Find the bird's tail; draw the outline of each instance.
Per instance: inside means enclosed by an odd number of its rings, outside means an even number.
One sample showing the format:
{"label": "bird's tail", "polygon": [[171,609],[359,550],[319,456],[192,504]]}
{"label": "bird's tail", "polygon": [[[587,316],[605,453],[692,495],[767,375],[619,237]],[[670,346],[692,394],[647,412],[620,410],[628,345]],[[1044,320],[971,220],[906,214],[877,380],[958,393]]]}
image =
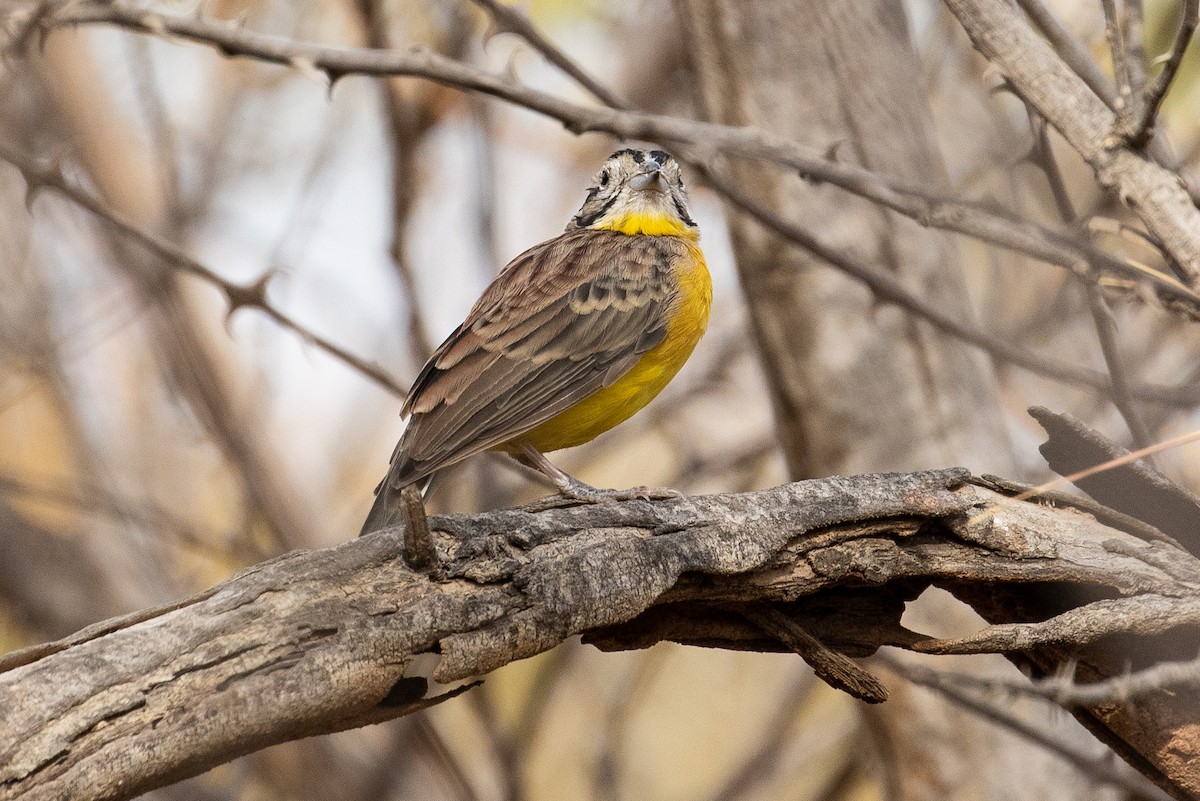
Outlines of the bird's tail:
{"label": "bird's tail", "polygon": [[[402,496],[403,487],[397,487],[390,481],[385,479],[376,490],[375,500],[360,531],[361,536],[386,528],[401,524],[404,520]],[[419,487],[423,498],[428,495],[434,477],[430,476],[421,481]]]}

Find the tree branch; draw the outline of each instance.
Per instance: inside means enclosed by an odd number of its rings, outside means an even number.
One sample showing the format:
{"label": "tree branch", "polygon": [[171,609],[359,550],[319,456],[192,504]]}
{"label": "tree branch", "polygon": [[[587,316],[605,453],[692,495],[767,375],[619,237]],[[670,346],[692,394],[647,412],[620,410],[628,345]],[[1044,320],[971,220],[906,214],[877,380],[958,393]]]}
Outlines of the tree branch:
{"label": "tree branch", "polygon": [[155,12],[116,3],[82,3],[70,5],[38,20],[44,28],[89,24],[107,24],[146,34],[198,42],[228,56],[240,56],[326,75],[332,84],[348,75],[419,77],[459,89],[490,95],[559,121],[572,133],[604,132],[625,140],[651,140],[666,144],[689,145],[702,154],[716,153],[766,162],[795,171],[815,181],[827,182],[927,225],[967,235],[1072,270],[1087,264],[1140,282],[1151,281],[1157,290],[1200,314],[1200,294],[1165,275],[1147,273],[1091,245],[1074,232],[1054,230],[982,205],[931,194],[923,185],[889,179],[765,131],[613,108],[580,105],[418,47],[406,52],[317,45],[245,30],[237,25]]}
{"label": "tree branch", "polygon": [[1189,45],[1200,21],[1200,0],[1185,0],[1182,4],[1180,26],[1171,49],[1167,56],[1162,70],[1152,84],[1147,87],[1137,116],[1130,119],[1131,126],[1118,132],[1134,147],[1143,147],[1154,133],[1158,111],[1177,73]]}
{"label": "tree branch", "polygon": [[1162,244],[1180,272],[1181,279],[1194,289],[1200,282],[1200,214],[1177,175],[1123,144],[1116,132],[1117,117],[1005,0],[944,0],[981,54],[1000,70],[1017,93],[1062,134],[1090,166],[1102,186],[1114,190]]}
{"label": "tree branch", "polygon": [[[96,625],[67,639],[0,658],[0,798],[125,799],[274,743],[395,718],[448,696],[428,682],[452,683],[544,651],[577,633],[604,649],[642,648],[663,639],[744,650],[791,650],[744,613],[750,607],[785,616],[826,647],[849,656],[865,656],[884,644],[931,650],[939,643],[900,625],[904,604],[931,584],[946,587],[994,622],[975,639],[985,646],[1053,667],[1072,659],[1080,671],[1111,678],[1172,640],[1148,632],[1183,631],[1170,609],[1195,610],[1200,561],[1165,544],[1145,542],[1075,511],[1028,503],[997,506],[1004,496],[973,483],[963,470],[811,480],[753,493],[434,518],[428,520],[442,565],[435,578],[413,572],[403,563],[403,531],[394,528],[326,550],[295,552],[252,568],[216,588],[171,606]],[[1171,792],[1200,787],[1200,744],[1180,735],[1200,712],[1200,692],[1179,691],[1139,695],[1136,706],[1081,708],[1142,771]],[[1074,608],[1088,610],[1099,597],[1157,613],[1092,617],[1078,630],[1063,622]],[[1012,624],[1021,624],[1024,640],[1003,640]],[[1169,574],[1158,566],[1164,556],[1173,563]],[[437,657],[431,674],[420,662]]]}
{"label": "tree branch", "polygon": [[242,308],[257,308],[282,327],[364,375],[399,397],[407,394],[400,384],[379,367],[360,358],[305,327],[274,306],[267,298],[267,287],[273,273],[270,269],[252,283],[240,285],[226,279],[159,235],[140,228],[98,197],[68,181],[57,164],[38,164],[33,157],[0,143],[0,160],[6,161],[20,171],[26,183],[27,205],[31,205],[38,192],[51,189],[89,212],[160,259],[167,268],[195,276],[218,289],[225,297],[228,306],[227,319]]}

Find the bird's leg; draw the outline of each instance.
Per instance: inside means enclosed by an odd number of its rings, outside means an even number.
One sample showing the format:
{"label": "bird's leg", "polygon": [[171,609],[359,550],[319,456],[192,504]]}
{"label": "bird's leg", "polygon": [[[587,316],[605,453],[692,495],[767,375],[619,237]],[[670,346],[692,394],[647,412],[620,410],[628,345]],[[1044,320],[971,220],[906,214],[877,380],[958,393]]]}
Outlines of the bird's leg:
{"label": "bird's leg", "polygon": [[538,450],[526,442],[518,442],[520,451],[512,456],[519,462],[543,474],[553,482],[562,496],[569,499],[587,503],[594,503],[610,500],[614,501],[640,499],[647,500],[680,497],[681,493],[676,490],[667,488],[635,487],[623,490],[597,488],[578,480],[553,464]]}

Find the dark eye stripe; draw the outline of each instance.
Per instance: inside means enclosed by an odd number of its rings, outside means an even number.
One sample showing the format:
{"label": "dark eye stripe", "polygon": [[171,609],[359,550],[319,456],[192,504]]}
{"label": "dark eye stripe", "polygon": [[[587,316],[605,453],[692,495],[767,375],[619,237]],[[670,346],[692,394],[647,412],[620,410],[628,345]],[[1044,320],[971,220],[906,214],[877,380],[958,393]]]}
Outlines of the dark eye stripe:
{"label": "dark eye stripe", "polygon": [[675,208],[680,217],[687,226],[692,227],[697,227],[695,221],[690,216],[681,200],[677,197],[673,197],[673,200]]}
{"label": "dark eye stripe", "polygon": [[586,227],[592,224],[609,210],[619,197],[619,194],[615,194],[606,201],[595,211],[589,214],[585,215],[581,213],[575,217],[575,222],[578,227]]}

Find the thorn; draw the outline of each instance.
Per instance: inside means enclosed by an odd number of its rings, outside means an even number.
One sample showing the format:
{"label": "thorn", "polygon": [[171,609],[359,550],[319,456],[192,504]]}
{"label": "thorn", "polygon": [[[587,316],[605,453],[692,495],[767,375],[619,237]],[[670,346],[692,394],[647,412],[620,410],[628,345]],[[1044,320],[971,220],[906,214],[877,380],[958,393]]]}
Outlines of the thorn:
{"label": "thorn", "polygon": [[230,329],[231,317],[240,309],[248,307],[265,308],[267,303],[266,293],[268,284],[279,270],[272,268],[266,271],[256,280],[248,284],[242,285],[227,283],[223,286],[229,306],[225,316],[225,322],[227,333]]}
{"label": "thorn", "polygon": [[482,34],[481,39],[481,44],[485,51],[490,45],[493,39],[504,33],[503,29],[499,26],[494,16],[489,16],[489,22]]}
{"label": "thorn", "polygon": [[1094,233],[1119,234],[1121,230],[1121,223],[1113,218],[1096,215],[1092,215],[1085,222],[1085,228]]}
{"label": "thorn", "polygon": [[290,66],[298,72],[304,77],[324,87],[328,85],[329,79],[326,73],[318,67],[314,59],[308,57],[294,56],[288,60]]}
{"label": "thorn", "polygon": [[41,190],[45,188],[45,183],[27,174],[25,175],[26,183],[26,189],[24,199],[24,204],[28,213],[33,214],[33,204],[36,197]]}
{"label": "thorn", "polygon": [[33,204],[37,196],[44,190],[65,183],[61,168],[61,160],[57,157],[53,157],[44,167],[36,164],[26,165],[16,165],[24,177],[26,185],[24,204],[29,213],[33,214]]}
{"label": "thorn", "polygon": [[324,71],[328,83],[327,90],[327,100],[332,101],[334,89],[338,82],[354,73],[325,66]]}
{"label": "thorn", "polygon": [[510,54],[505,66],[500,75],[503,79],[515,84],[519,82],[519,78],[517,68],[517,60],[520,54],[519,50],[513,50]]}
{"label": "thorn", "polygon": [[234,31],[239,31],[244,28],[250,13],[250,7],[248,6],[240,10],[238,14],[227,21],[227,26]]}
{"label": "thorn", "polygon": [[580,121],[567,119],[562,121],[563,127],[569,132],[577,136],[579,136],[587,132],[587,128],[585,124]]}
{"label": "thorn", "polygon": [[834,141],[829,144],[823,154],[825,159],[836,163],[843,163],[840,154],[840,150],[848,143],[847,139],[843,138]]}
{"label": "thorn", "polygon": [[1007,80],[1002,80],[1002,81],[988,90],[989,99],[1001,94],[1011,94],[1017,97],[1017,94]]}

